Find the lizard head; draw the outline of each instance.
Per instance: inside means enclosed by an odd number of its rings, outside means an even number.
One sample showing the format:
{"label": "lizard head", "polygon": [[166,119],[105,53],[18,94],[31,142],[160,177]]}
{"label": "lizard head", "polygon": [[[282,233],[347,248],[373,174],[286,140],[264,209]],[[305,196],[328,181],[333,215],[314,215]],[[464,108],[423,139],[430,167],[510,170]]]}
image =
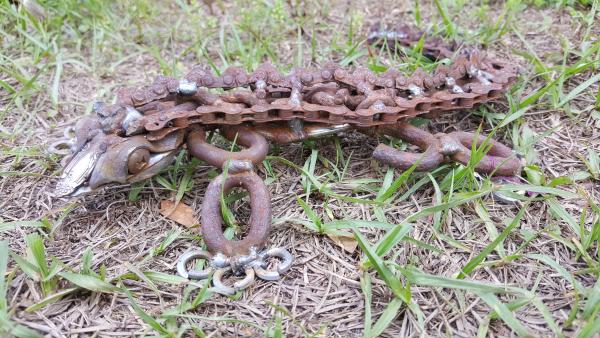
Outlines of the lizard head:
{"label": "lizard head", "polygon": [[64,168],[55,189],[55,196],[76,196],[102,187],[112,183],[127,184],[137,182],[156,175],[170,164],[183,143],[184,132],[180,130],[173,132],[158,140],[152,140],[145,134],[128,135],[126,128],[132,117],[141,114],[130,107],[122,107],[118,109],[113,109],[116,113],[110,116],[110,122],[105,116],[91,117],[86,117],[77,122],[74,129],[75,137],[70,143],[71,154],[63,160]]}

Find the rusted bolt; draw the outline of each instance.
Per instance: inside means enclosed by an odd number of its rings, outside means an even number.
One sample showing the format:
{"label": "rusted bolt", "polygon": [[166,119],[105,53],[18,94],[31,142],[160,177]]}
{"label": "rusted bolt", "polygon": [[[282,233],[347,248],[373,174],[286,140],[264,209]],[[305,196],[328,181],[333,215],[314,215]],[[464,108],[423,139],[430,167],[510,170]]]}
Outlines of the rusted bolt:
{"label": "rusted bolt", "polygon": [[145,100],[145,92],[142,90],[136,90],[133,95],[133,99],[138,103]]}
{"label": "rusted bolt", "polygon": [[214,81],[213,77],[209,75],[206,75],[201,78],[201,82],[203,86],[210,86]]}
{"label": "rusted bolt", "polygon": [[234,79],[233,76],[229,75],[225,75],[224,77],[223,75],[223,83],[228,86],[232,85],[234,83]]}

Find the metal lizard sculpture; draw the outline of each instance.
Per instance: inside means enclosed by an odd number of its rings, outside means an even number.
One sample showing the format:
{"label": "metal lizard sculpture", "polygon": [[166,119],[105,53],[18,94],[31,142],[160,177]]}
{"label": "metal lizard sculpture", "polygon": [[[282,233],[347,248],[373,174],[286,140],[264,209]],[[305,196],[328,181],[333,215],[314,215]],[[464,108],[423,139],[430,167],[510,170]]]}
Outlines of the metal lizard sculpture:
{"label": "metal lizard sculpture", "polygon": [[[287,75],[280,73],[270,63],[263,63],[251,74],[237,67],[227,68],[221,75],[215,75],[205,66],[196,66],[182,79],[158,76],[152,85],[142,89],[126,88],[118,91],[116,105],[94,104],[95,116],[81,118],[72,130],[75,136],[67,141],[71,154],[64,159],[65,167],[56,188],[57,196],[74,196],[115,183],[133,183],[157,175],[172,162],[176,153],[186,146],[190,154],[224,171],[209,184],[203,202],[201,214],[201,232],[208,251],[190,251],[180,258],[177,268],[180,275],[192,279],[212,278],[213,290],[225,294],[232,294],[249,286],[256,276],[266,280],[276,280],[291,267],[292,257],[284,248],[264,249],[271,225],[270,195],[266,185],[253,169],[265,159],[271,142],[286,143],[353,130],[369,134],[385,134],[415,145],[424,151],[420,154],[400,151],[382,144],[376,147],[373,158],[392,167],[406,169],[416,164],[417,171],[432,170],[448,160],[469,164],[473,143],[490,148],[475,167],[476,171],[491,175],[512,176],[521,172],[522,161],[511,149],[482,135],[463,132],[433,135],[410,124],[409,120],[416,116],[432,118],[443,113],[469,108],[479,103],[497,100],[516,78],[518,72],[512,65],[487,57],[475,49],[456,50],[457,46],[444,44],[441,40],[427,39],[423,46],[423,54],[433,59],[448,58],[452,60],[450,66],[440,65],[430,75],[419,69],[408,77],[393,69],[377,74],[363,67],[348,68],[329,62],[316,69],[295,68]],[[220,196],[234,187],[241,187],[249,192],[251,212],[247,234],[242,240],[227,240],[223,234]],[[384,40],[403,46],[410,46],[421,39],[422,34],[405,26],[391,30],[373,29],[368,42],[379,43]],[[226,138],[247,148],[238,152],[225,151],[206,142],[206,132],[217,130]],[[207,259],[210,265],[204,270],[188,270],[186,264],[197,258]],[[231,285],[225,285],[223,280],[225,273],[242,277]],[[273,270],[267,269],[267,260],[274,257],[280,260]]]}

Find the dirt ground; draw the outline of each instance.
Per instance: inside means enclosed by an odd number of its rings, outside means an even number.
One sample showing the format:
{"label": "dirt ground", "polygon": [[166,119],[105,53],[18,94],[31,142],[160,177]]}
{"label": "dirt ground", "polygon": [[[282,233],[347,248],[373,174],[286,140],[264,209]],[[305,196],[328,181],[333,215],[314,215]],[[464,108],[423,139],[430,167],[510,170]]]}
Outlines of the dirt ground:
{"label": "dirt ground", "polygon": [[[86,248],[93,252],[92,270],[104,269],[107,279],[133,271],[154,271],[175,275],[175,262],[182,253],[201,244],[196,228],[189,229],[160,215],[160,200],[172,199],[176,194],[151,179],[142,187],[137,200],[130,201],[131,186],[115,186],[70,201],[51,196],[59,171],[56,160],[42,152],[46,145],[62,136],[62,129],[77,120],[97,97],[108,100],[120,85],[142,85],[161,72],[162,65],[151,53],[136,53],[98,68],[95,73],[68,62],[64,66],[59,93],[59,111],[57,116],[8,114],[2,123],[3,133],[13,135],[2,138],[3,155],[0,159],[0,222],[48,219],[52,228],[36,230],[24,225],[0,233],[15,253],[23,255],[26,251],[25,235],[37,231],[44,233],[46,254],[78,271]],[[271,160],[273,175],[259,167],[261,177],[269,176],[274,224],[268,245],[286,247],[295,258],[291,270],[278,282],[259,281],[235,298],[214,295],[196,308],[177,317],[177,324],[197,324],[209,337],[275,335],[264,328],[281,326],[285,336],[361,336],[365,328],[365,297],[361,284],[363,254],[359,248],[349,254],[328,237],[310,232],[300,221],[309,219],[296,199],[305,193],[298,170]],[[562,328],[573,308],[584,307],[585,302],[562,272],[531,257],[542,254],[552,259],[588,291],[597,286],[598,238],[583,253],[576,248],[580,238],[563,218],[557,216],[545,199],[530,203],[518,227],[501,244],[508,259],[494,251],[466,279],[532,291],[546,306],[555,323]],[[153,333],[125,293],[106,293],[78,290],[31,313],[24,310],[44,298],[39,286],[9,259],[10,282],[7,295],[12,321],[51,337],[148,335]],[[477,209],[483,205],[492,224],[501,233],[522,206],[500,204],[488,197],[443,212],[440,230],[433,229],[431,216],[415,221],[409,236],[440,250],[431,250],[412,241],[401,241],[386,258],[401,267],[412,266],[427,274],[452,278],[493,240]],[[547,104],[531,105],[519,122],[500,129],[495,138],[510,145],[526,135],[541,136],[530,147],[528,158],[549,179],[587,170],[580,156],[588,154],[588,149],[600,150],[600,119],[593,116],[594,98],[599,89],[596,83],[571,101],[572,116]],[[488,316],[492,308],[473,291],[415,284],[410,287],[411,303],[418,305],[423,314],[422,323],[408,307],[402,306],[381,336],[438,336],[473,337],[488,324],[487,336],[517,335],[503,319]],[[487,52],[520,65],[524,74],[515,97],[523,98],[547,83],[518,51],[534,50],[546,66],[561,65],[565,40],[577,51],[585,28],[573,13],[561,7],[526,7],[514,21],[529,46],[511,31],[487,47]],[[346,35],[349,18],[359,18],[356,35],[365,36],[371,23],[414,23],[414,3],[350,1],[332,4],[327,12],[311,1],[297,6],[321,24],[314,32],[320,59],[328,50],[335,61],[343,57],[331,42]],[[374,199],[387,169],[371,160],[371,152],[380,141],[354,132],[339,136],[345,158],[351,157],[343,182],[331,182],[328,187],[337,194]],[[116,282],[130,291],[139,307],[152,317],[159,318],[164,311],[183,302],[185,284],[157,283],[131,278]],[[510,104],[505,100],[486,106],[488,115],[467,111],[440,117],[428,126],[431,132],[491,130],[489,115],[506,113]],[[372,206],[348,202],[314,193],[308,199],[310,207],[326,222],[337,219],[377,221]],[[404,200],[395,200],[382,208],[388,224],[400,224],[407,216],[437,203],[435,190],[430,180]],[[514,315],[534,336],[555,336],[543,315],[532,303],[514,307]],[[585,198],[569,199],[558,198],[559,205],[588,231],[598,219]],[[376,321],[395,296],[374,270],[367,271],[372,280],[371,316]],[[198,211],[214,168],[201,164],[193,174],[193,188],[183,197],[183,202]],[[312,151],[307,143],[274,147],[271,152],[302,167]],[[280,64],[291,64],[297,55],[296,29],[291,29],[280,42],[273,44]],[[591,177],[560,188],[599,201],[600,183]],[[203,4],[201,10],[228,21],[245,10],[226,3]],[[171,45],[159,53],[169,62],[186,49],[187,37],[171,37]],[[463,31],[475,30],[482,25],[480,16],[455,14],[451,19]],[[434,4],[424,4],[420,7],[423,28],[442,24]],[[26,106],[14,110],[50,111],[52,102],[41,92]],[[335,161],[336,151],[330,138],[313,142],[320,156]],[[206,57],[189,52],[175,62],[185,70]],[[589,71],[571,78],[565,84],[566,94],[594,74]],[[386,230],[362,227],[360,231],[372,244],[382,237]],[[502,13],[502,3],[485,4],[486,16],[492,21]],[[577,335],[585,321],[579,316],[562,332],[568,336]],[[219,63],[218,33],[206,49],[209,57]],[[241,224],[250,213],[246,201],[233,206]],[[165,21],[176,25],[178,7],[167,3]],[[170,233],[176,233],[175,239],[156,255],[149,258]],[[70,51],[84,61],[92,52],[83,48]],[[322,175],[331,170],[318,161],[314,175]],[[165,24],[152,39],[173,34]],[[8,105],[9,94],[0,90],[0,104]],[[496,296],[507,305],[516,299],[511,295]],[[26,130],[20,134],[13,133],[23,124],[23,116],[27,116]],[[466,5],[463,13],[476,13],[478,5]],[[310,33],[301,37],[303,45],[311,45]],[[58,290],[69,288],[70,283],[61,279]],[[301,51],[309,60],[310,49]],[[282,10],[293,12],[286,2]],[[591,33],[598,37],[598,24]],[[365,184],[359,179],[374,179]],[[566,60],[574,63],[574,54]]]}

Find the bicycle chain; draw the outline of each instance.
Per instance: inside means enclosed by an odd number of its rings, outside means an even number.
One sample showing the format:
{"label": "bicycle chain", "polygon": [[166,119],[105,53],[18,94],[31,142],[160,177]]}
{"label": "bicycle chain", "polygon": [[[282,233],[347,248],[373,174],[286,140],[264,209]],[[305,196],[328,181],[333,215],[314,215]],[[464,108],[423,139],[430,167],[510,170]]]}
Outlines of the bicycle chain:
{"label": "bicycle chain", "polygon": [[[220,75],[216,75],[206,66],[195,66],[181,81],[171,77],[158,76],[152,85],[145,88],[125,88],[118,91],[116,105],[100,105],[96,111],[100,117],[105,132],[132,135],[145,132],[150,140],[160,139],[174,131],[186,128],[192,124],[211,125],[235,125],[247,122],[262,123],[297,119],[328,124],[349,124],[359,127],[367,127],[394,123],[423,114],[434,114],[468,108],[476,104],[497,99],[517,77],[517,71],[514,66],[488,57],[476,49],[467,49],[459,53],[453,51],[457,46],[444,44],[439,40],[431,39],[423,45],[424,54],[436,58],[448,57],[458,54],[449,65],[440,65],[429,75],[420,68],[408,77],[393,68],[379,75],[364,67],[346,68],[330,61],[317,69],[294,68],[288,75],[280,73],[271,63],[263,63],[251,74],[238,67],[229,67]],[[421,34],[404,27],[391,31],[374,29],[369,36],[370,43],[384,40],[405,46],[413,45],[421,38]],[[125,107],[134,107],[140,114],[133,116]]]}

